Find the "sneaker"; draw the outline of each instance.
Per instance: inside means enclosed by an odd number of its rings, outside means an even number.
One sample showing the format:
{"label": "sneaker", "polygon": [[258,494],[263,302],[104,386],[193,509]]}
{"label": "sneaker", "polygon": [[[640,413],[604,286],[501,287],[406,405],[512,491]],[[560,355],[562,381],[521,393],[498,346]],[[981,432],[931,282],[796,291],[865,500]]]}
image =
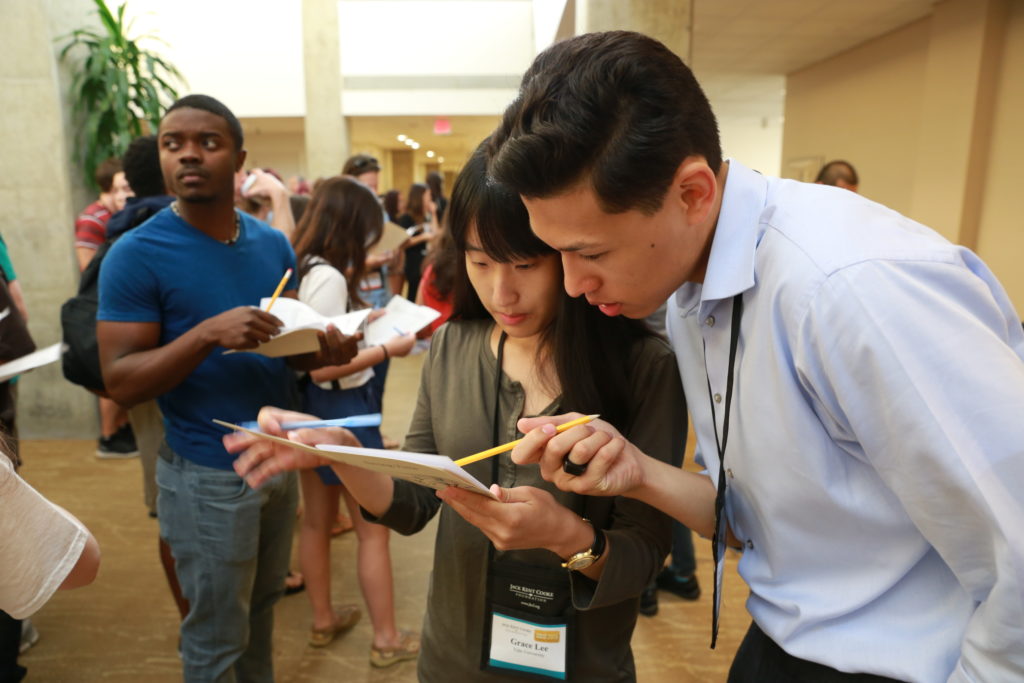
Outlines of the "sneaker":
{"label": "sneaker", "polygon": [[373,667],[378,668],[388,667],[403,661],[413,660],[418,657],[420,646],[420,639],[419,634],[413,631],[399,630],[399,645],[392,648],[379,648],[371,646],[370,662]]}
{"label": "sneaker", "polygon": [[21,636],[19,648],[19,654],[23,654],[32,647],[39,641],[40,635],[38,631],[29,619],[24,619],[21,624]]}
{"label": "sneaker", "polygon": [[126,424],[109,437],[101,437],[98,442],[98,447],[96,453],[97,457],[103,459],[119,459],[137,457],[139,453],[130,424]]}
{"label": "sneaker", "polygon": [[639,614],[646,616],[653,616],[657,614],[659,605],[658,604],[657,588],[652,585],[645,589],[640,595],[639,610]]}
{"label": "sneaker", "polygon": [[667,567],[661,571],[656,579],[656,584],[658,588],[672,593],[685,600],[694,601],[700,597],[701,592],[699,584],[695,575],[684,576],[678,575],[672,568]]}

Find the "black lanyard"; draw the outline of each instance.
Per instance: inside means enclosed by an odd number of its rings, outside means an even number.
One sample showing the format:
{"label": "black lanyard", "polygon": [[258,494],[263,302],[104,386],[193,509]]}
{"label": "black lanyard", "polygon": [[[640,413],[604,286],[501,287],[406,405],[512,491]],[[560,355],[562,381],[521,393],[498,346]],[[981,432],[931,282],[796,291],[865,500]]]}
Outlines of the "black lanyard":
{"label": "black lanyard", "polygon": [[[496,358],[495,384],[494,382],[495,392],[492,427],[492,446],[496,446],[500,444],[499,439],[500,435],[499,430],[499,415],[501,391],[501,378],[503,363],[503,358],[504,346],[507,339],[507,333],[502,331],[499,339]],[[499,467],[498,462],[500,458],[496,456],[491,458],[492,468],[492,483],[498,483],[499,471]]]}
{"label": "black lanyard", "polygon": [[[723,520],[726,486],[725,466],[724,461],[729,431],[734,378],[735,359],[737,353],[743,306],[742,294],[737,294],[733,299],[730,338],[730,347],[722,433],[720,438],[718,432],[714,398],[708,376],[707,379],[708,393],[719,458],[719,469],[715,502],[715,527],[712,541],[715,564],[714,571],[714,587],[711,649],[715,648],[718,633],[721,589],[720,570],[720,550],[726,542],[725,526]],[[705,365],[707,371],[707,358],[705,345]]]}
{"label": "black lanyard", "polygon": [[[495,383],[494,381],[495,392],[492,423],[492,446],[500,445],[499,415],[500,409],[500,399],[502,390],[501,383],[504,347],[508,334],[502,331],[499,339],[496,358]],[[491,460],[491,481],[500,485],[499,476],[499,466],[500,456],[493,456]],[[591,520],[588,510],[592,513],[596,512],[590,506],[592,498],[588,496],[582,496],[581,516]],[[493,543],[490,549],[493,553]]]}

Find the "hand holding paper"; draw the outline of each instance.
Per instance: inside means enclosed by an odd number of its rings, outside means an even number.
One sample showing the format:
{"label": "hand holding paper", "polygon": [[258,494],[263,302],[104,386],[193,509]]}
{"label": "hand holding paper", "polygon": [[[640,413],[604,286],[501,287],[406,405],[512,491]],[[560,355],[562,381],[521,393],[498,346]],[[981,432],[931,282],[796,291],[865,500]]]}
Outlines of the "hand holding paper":
{"label": "hand holding paper", "polygon": [[[274,304],[274,314],[282,324],[279,332],[271,338],[255,347],[246,350],[270,357],[290,356],[316,352],[321,350],[319,335],[326,332],[328,324],[333,324],[343,335],[350,336],[357,333],[371,310],[367,309],[333,317],[322,316],[309,306],[295,299],[287,298],[279,298]],[[272,300],[268,297],[261,300],[260,307],[264,310]]]}
{"label": "hand holding paper", "polygon": [[439,492],[438,496],[468,522],[482,531],[492,542],[496,549],[503,551],[521,549],[544,548],[565,557],[587,546],[593,538],[593,528],[577,515],[559,503],[548,491],[530,486],[523,486],[505,489],[492,484],[491,491],[498,499],[492,500],[453,488]]}
{"label": "hand holding paper", "polygon": [[[251,438],[235,435],[226,435],[224,443],[229,452],[246,451],[236,462],[236,471],[255,487],[274,474],[291,469],[307,469],[324,463],[324,459],[373,471],[436,489],[454,486],[493,498],[495,494],[446,456],[363,448],[351,433],[344,429],[308,430],[287,433],[287,439],[280,426],[281,422],[315,418],[273,409],[263,409],[259,423],[262,431],[249,430],[234,424],[213,420],[218,424],[244,433]],[[317,459],[291,455],[283,459],[278,452],[290,448],[316,455]],[[269,448],[256,444],[260,440],[289,448]],[[318,445],[314,448],[298,441],[311,440]],[[276,411],[270,420],[267,411]]]}
{"label": "hand holding paper", "polygon": [[[252,488],[257,488],[269,479],[283,472],[313,468],[332,464],[312,445],[321,441],[359,443],[352,433],[342,428],[319,429],[288,433],[280,426],[287,421],[309,421],[316,418],[306,414],[270,408],[266,408],[261,411],[258,429],[235,431],[224,436],[223,441],[226,450],[231,453],[241,453],[234,463],[234,470],[247,481]],[[221,425],[230,426],[227,422],[214,421]]]}
{"label": "hand holding paper", "polygon": [[420,306],[409,301],[403,297],[395,295],[388,303],[384,309],[384,314],[368,324],[366,329],[365,340],[368,345],[380,345],[397,336],[407,335],[421,330],[440,316],[440,312],[425,306]]}

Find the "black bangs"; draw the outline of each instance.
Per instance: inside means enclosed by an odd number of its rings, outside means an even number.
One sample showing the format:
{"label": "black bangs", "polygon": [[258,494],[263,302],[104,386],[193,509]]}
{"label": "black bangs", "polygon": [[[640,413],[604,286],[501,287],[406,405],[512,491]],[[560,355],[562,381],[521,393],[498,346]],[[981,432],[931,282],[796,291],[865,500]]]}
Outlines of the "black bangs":
{"label": "black bangs", "polygon": [[485,253],[495,261],[505,263],[526,259],[555,252],[551,248],[539,239],[531,230],[529,216],[525,206],[519,196],[492,178],[487,178],[480,207],[476,217],[476,232]]}
{"label": "black bangs", "polygon": [[455,181],[448,210],[449,229],[456,248],[461,252],[467,251],[468,234],[475,225],[479,245],[488,256],[498,262],[511,262],[550,253],[554,251],[534,235],[530,228],[529,215],[519,196],[501,184],[487,176],[486,167],[487,163],[482,144],[473,155]]}

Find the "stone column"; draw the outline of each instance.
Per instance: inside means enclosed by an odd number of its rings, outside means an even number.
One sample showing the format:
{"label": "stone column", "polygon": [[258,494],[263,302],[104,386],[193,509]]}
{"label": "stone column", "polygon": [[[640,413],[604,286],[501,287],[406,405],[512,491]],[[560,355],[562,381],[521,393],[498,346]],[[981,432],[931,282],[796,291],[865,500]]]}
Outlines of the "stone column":
{"label": "stone column", "polygon": [[306,176],[312,181],[319,177],[339,174],[349,153],[349,144],[347,126],[342,113],[342,82],[338,24],[337,0],[302,0],[304,69],[306,111],[304,131],[306,158]]}
{"label": "stone column", "polygon": [[689,65],[692,24],[692,0],[575,0],[576,12],[576,34],[613,30],[629,30],[639,32],[659,40],[667,46]]}
{"label": "stone column", "polygon": [[[75,28],[97,24],[88,4],[73,0],[4,0],[4,21],[0,23],[0,40],[8,56],[0,65],[0,90],[3,94],[4,125],[0,126],[0,203],[0,231],[6,241],[29,309],[29,328],[39,348],[61,340],[59,313],[62,302],[76,293],[79,275],[73,247],[75,215],[90,199],[70,154],[73,137],[67,88],[67,71],[58,66],[56,38]],[[94,397],[64,380],[58,363],[28,373],[19,380],[18,423],[22,438],[96,438],[99,431]]]}

